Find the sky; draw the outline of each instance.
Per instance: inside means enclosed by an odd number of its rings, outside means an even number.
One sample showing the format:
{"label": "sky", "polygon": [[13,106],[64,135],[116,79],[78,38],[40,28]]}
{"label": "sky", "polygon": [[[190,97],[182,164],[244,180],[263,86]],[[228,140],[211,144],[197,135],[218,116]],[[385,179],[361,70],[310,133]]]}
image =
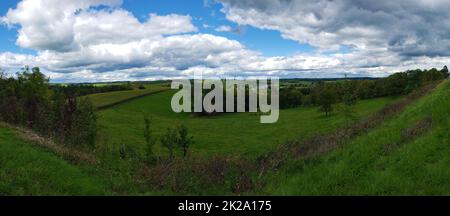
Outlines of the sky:
{"label": "sky", "polygon": [[380,0],[320,0],[316,1],[298,0],[75,0],[1,0],[0,5],[0,69],[11,75],[26,65],[39,67],[54,82],[90,82],[136,80],[152,80],[190,77],[195,73],[201,73],[205,76],[214,77],[240,76],[244,77],[259,76],[269,76],[308,78],[342,77],[346,74],[355,77],[382,77],[403,70],[421,68],[441,68],[450,62],[450,13],[446,12],[450,5],[450,0],[400,0],[396,1]]}

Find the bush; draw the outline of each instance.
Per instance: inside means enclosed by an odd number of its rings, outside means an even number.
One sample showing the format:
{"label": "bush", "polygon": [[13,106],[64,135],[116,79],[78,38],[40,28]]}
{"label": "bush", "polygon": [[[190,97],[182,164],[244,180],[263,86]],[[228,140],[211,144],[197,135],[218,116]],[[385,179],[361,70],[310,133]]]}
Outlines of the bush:
{"label": "bush", "polygon": [[194,142],[193,141],[193,137],[189,136],[188,133],[188,128],[183,125],[181,125],[178,129],[178,134],[177,138],[178,138],[177,142],[178,146],[182,149],[183,153],[183,157],[186,157],[188,153],[188,151],[190,147]]}
{"label": "bush", "polygon": [[0,119],[9,123],[27,127],[32,129],[36,132],[43,136],[52,138],[56,141],[60,143],[75,145],[87,144],[91,146],[95,144],[97,129],[97,116],[91,103],[85,99],[78,99],[79,93],[77,88],[72,86],[63,87],[55,89],[51,87],[48,79],[40,72],[39,68],[31,68],[25,67],[22,72],[16,74],[16,78],[0,75]]}
{"label": "bush", "polygon": [[178,142],[178,136],[177,131],[176,129],[168,128],[166,132],[161,138],[161,144],[168,150],[169,154],[169,159],[172,160],[173,160],[174,156],[174,149]]}

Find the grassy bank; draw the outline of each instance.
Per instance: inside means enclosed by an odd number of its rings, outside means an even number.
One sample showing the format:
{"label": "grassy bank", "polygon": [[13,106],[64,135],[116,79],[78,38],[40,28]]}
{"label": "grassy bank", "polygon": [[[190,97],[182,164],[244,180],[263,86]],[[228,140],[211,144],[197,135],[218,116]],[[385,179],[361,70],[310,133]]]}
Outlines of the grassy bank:
{"label": "grassy bank", "polygon": [[432,94],[423,98],[409,107],[399,115],[392,119],[389,119],[376,129],[367,134],[347,142],[337,150],[325,155],[305,160],[293,160],[279,172],[272,173],[268,179],[269,184],[265,189],[264,194],[291,195],[416,195],[450,195],[450,142],[449,138],[450,104],[450,81],[445,81]]}

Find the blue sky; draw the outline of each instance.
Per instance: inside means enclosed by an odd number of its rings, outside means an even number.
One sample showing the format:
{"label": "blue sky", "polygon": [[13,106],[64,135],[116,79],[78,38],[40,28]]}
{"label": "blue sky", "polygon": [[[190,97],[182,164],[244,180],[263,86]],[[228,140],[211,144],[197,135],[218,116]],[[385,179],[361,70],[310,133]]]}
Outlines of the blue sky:
{"label": "blue sky", "polygon": [[400,1],[320,0],[315,1],[303,0],[244,0],[32,0],[1,0],[0,5],[0,69],[13,73],[25,65],[40,67],[54,82],[82,82],[132,80],[150,80],[189,77],[198,72],[208,76],[268,76],[309,78],[340,77],[345,73],[354,76],[382,77],[398,71],[421,68],[440,68],[450,63],[450,25],[449,1],[430,0],[425,3],[421,0]]}
{"label": "blue sky", "polygon": [[[245,33],[241,34],[226,32],[224,33],[215,31],[214,28],[223,25],[227,25],[236,28],[238,25],[227,20],[224,15],[220,10],[222,7],[220,4],[213,2],[204,3],[204,0],[169,0],[124,0],[124,7],[142,19],[144,19],[150,13],[155,13],[163,15],[173,13],[190,15],[194,18],[193,22],[199,28],[200,32],[209,33],[223,36],[235,40],[237,40],[246,45],[250,49],[262,52],[264,55],[269,56],[290,55],[295,53],[315,51],[313,50],[315,49],[307,44],[300,44],[294,41],[283,39],[279,32],[271,30],[262,30],[249,26],[244,27],[245,29]],[[210,26],[210,28],[205,28],[204,25]]]}
{"label": "blue sky", "polygon": [[[241,34],[229,32],[218,32],[214,29],[222,25],[226,25],[237,28],[238,25],[227,20],[224,14],[219,10],[223,7],[220,4],[212,2],[205,4],[203,0],[145,0],[124,0],[122,8],[131,12],[141,21],[148,19],[148,14],[153,13],[160,15],[165,15],[174,13],[178,14],[189,15],[193,18],[193,22],[198,28],[200,32],[213,34],[222,36],[239,41],[250,49],[261,52],[266,56],[278,56],[291,55],[297,53],[305,53],[312,52],[316,49],[307,44],[301,44],[292,40],[283,39],[279,31],[269,30],[262,30],[249,26],[245,26],[245,32]],[[6,51],[18,53],[32,54],[36,53],[34,50],[21,48],[15,44],[17,33],[17,28],[8,29],[5,25],[1,25],[0,28],[0,51]],[[0,15],[2,16],[6,14],[9,8],[14,8],[20,0],[2,0],[0,3]],[[210,26],[205,29],[205,25]]]}
{"label": "blue sky", "polygon": [[[6,51],[20,53],[34,53],[34,51],[26,49],[21,48],[15,44],[16,39],[17,35],[17,29],[10,29],[5,25],[0,25],[0,52],[2,51]],[[5,0],[0,2],[0,16],[2,16],[6,14],[9,8],[11,8],[16,6],[18,1],[16,0]]]}

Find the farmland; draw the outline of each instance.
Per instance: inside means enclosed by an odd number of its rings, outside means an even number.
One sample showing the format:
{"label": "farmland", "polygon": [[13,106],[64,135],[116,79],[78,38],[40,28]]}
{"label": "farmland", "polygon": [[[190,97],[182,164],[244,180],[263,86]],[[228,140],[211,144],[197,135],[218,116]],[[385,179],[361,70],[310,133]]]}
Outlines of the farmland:
{"label": "farmland", "polygon": [[[414,195],[424,195],[428,194],[443,195],[450,195],[450,185],[448,184],[450,175],[450,129],[449,125],[450,119],[450,82],[446,81],[437,88],[435,92],[409,107],[400,115],[388,120],[381,126],[367,134],[346,142],[343,147],[327,155],[307,160],[292,161],[281,171],[271,176],[265,193],[269,194],[288,195],[298,194],[307,195],[333,194],[338,195],[393,195],[397,194]],[[424,120],[433,122],[429,126],[421,128],[422,133],[418,135],[408,135],[407,131],[418,128]]]}
{"label": "farmland", "polygon": [[[226,114],[213,117],[203,117],[197,118],[185,113],[176,114],[171,110],[170,103],[174,91],[167,91],[135,100],[100,112],[101,138],[104,138],[103,142],[116,148],[122,144],[131,145],[140,150],[144,150],[143,126],[144,128],[143,114],[147,112],[153,120],[155,134],[160,135],[169,127],[183,124],[188,127],[195,139],[193,151],[202,155],[227,154],[234,154],[250,156],[257,156],[266,152],[288,139],[306,137],[318,132],[328,132],[338,127],[344,123],[343,115],[336,114],[327,118],[317,111],[317,107],[303,107],[285,110],[281,110],[279,122],[272,124],[260,124],[258,114],[240,113]],[[356,109],[359,117],[365,116],[381,108],[395,99],[391,98],[378,98],[359,102]]]}
{"label": "farmland", "polygon": [[[169,104],[176,90],[169,90],[167,83],[145,84],[145,88],[122,91],[117,91],[81,96],[92,101],[97,123],[96,139],[93,145],[57,144],[48,138],[20,132],[21,125],[0,124],[0,193],[7,195],[209,195],[365,195],[429,194],[445,195],[450,193],[448,186],[449,136],[449,83],[448,79],[433,89],[437,82],[427,84],[429,91],[418,90],[406,95],[388,96],[357,100],[353,106],[354,112],[350,122],[344,111],[346,101],[336,101],[335,108],[325,115],[318,105],[304,105],[280,110],[280,120],[274,124],[261,124],[259,113],[231,113],[208,116],[198,116],[188,113],[174,113]],[[185,126],[193,140],[186,157],[178,148],[173,158],[164,142],[168,128],[177,128],[181,125]],[[150,128],[155,142],[153,152],[155,160],[148,160],[148,143],[145,136],[145,119],[150,119]],[[319,146],[307,157],[299,157],[294,155],[309,140]],[[351,135],[346,135],[348,129],[366,121],[372,126]],[[326,84],[307,84],[312,88],[320,89],[322,85],[334,87],[331,81]],[[344,139],[327,135],[344,131]],[[377,115],[382,116],[378,123],[370,124]],[[321,148],[328,142],[337,144]],[[287,87],[295,93],[297,87]],[[412,97],[415,93],[422,93],[422,96]],[[43,139],[52,145],[41,144]],[[338,85],[346,85],[344,80]],[[299,88],[306,88],[302,83]]]}
{"label": "farmland", "polygon": [[104,108],[125,102],[125,101],[155,93],[163,91],[168,89],[167,85],[159,84],[153,85],[146,85],[144,89],[136,89],[124,91],[120,91],[103,93],[93,94],[86,96],[92,102],[94,106],[99,109]]}

